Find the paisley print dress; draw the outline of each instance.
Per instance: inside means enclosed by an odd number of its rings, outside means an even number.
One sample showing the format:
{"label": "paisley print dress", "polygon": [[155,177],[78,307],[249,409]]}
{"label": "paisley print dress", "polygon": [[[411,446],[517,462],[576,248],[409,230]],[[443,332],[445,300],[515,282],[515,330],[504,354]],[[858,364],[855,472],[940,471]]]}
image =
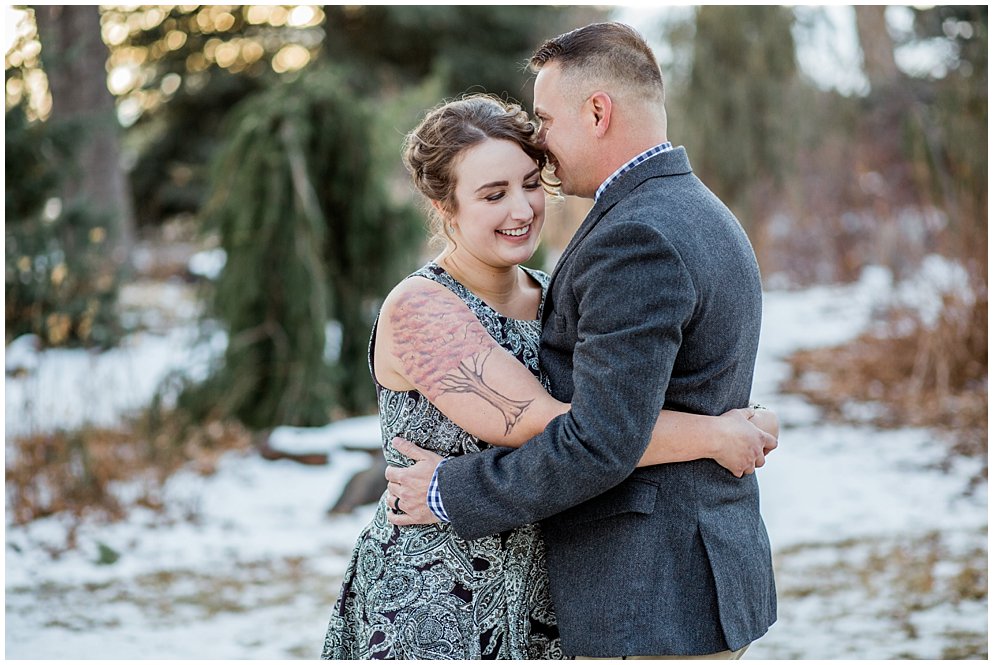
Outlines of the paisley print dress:
{"label": "paisley print dress", "polygon": [[[395,527],[388,522],[385,492],[371,521],[360,534],[344,577],[339,598],[333,611],[321,656],[326,659],[563,659],[548,587],[544,548],[538,525],[532,525],[471,541],[462,540],[448,524]],[[471,454],[489,447],[447,418],[418,391],[394,392],[377,384],[382,439],[387,463],[406,466],[411,462],[392,447],[391,440],[398,435],[443,456]],[[499,314],[433,262],[412,274],[444,285],[463,300],[493,338],[542,380],[538,362],[540,310],[538,320],[513,320]],[[549,279],[544,272],[526,271],[542,285],[542,308]],[[370,347],[370,368],[376,333],[374,326]]]}

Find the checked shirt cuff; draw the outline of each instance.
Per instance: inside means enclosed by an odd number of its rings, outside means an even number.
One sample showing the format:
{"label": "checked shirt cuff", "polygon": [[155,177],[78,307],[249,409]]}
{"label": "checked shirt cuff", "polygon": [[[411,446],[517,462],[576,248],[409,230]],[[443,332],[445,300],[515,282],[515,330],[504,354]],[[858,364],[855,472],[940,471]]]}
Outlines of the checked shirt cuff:
{"label": "checked shirt cuff", "polygon": [[442,522],[451,522],[443,505],[439,485],[439,472],[443,464],[447,462],[447,459],[443,459],[438,465],[435,470],[429,485],[427,499],[428,506],[432,513]]}

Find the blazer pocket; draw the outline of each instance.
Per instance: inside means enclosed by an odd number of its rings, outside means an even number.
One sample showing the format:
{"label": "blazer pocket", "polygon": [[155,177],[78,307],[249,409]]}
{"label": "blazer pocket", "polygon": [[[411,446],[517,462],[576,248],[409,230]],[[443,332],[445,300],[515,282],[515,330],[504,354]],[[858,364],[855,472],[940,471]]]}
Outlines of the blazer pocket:
{"label": "blazer pocket", "polygon": [[600,520],[626,513],[650,514],[654,512],[657,500],[658,486],[650,482],[630,479],[604,493],[555,516],[550,519],[556,527],[568,527]]}

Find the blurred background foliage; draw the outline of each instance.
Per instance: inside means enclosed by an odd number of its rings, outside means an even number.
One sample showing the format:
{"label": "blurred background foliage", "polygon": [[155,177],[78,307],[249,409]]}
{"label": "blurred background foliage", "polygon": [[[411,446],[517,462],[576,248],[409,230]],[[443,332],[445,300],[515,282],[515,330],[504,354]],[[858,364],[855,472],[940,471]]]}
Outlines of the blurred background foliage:
{"label": "blurred background foliage", "polygon": [[219,151],[210,179],[213,192],[202,213],[205,230],[216,232],[227,260],[211,298],[211,313],[226,324],[229,339],[222,366],[213,372],[207,383],[181,400],[192,408],[208,404],[256,429],[279,423],[314,426],[327,423],[331,404],[351,414],[375,408],[375,393],[368,377],[368,339],[375,311],[369,306],[403,276],[415,259],[420,234],[413,209],[391,203],[379,174],[383,171],[370,148],[375,125],[370,103],[356,94],[348,79],[327,68],[313,68],[294,80],[280,82],[234,107],[224,127],[228,139]]}
{"label": "blurred background foliage", "polygon": [[[400,166],[399,142],[427,108],[467,91],[490,91],[530,104],[530,76],[523,66],[536,45],[551,35],[615,15],[608,6],[17,6],[19,19],[5,58],[6,110],[6,339],[32,332],[47,345],[112,345],[126,330],[115,317],[115,297],[121,280],[142,271],[140,248],[178,236],[200,248],[223,250],[224,269],[203,285],[208,317],[228,333],[228,351],[204,383],[186,386],[187,404],[211,404],[215,416],[233,417],[258,430],[281,424],[319,424],[335,416],[369,412],[375,405],[365,359],[369,330],[379,302],[391,284],[423,259],[421,214]],[[860,6],[853,9],[865,85],[846,93],[817,83],[798,63],[797,44],[824,22],[823,7],[699,6],[667,14],[645,33],[658,49],[667,85],[671,140],[686,145],[697,173],[739,216],[752,238],[770,288],[854,280],[867,264],[888,266],[898,277],[912,274],[926,255],[940,253],[967,269],[972,292],[947,302],[948,317],[970,322],[941,331],[959,337],[933,344],[934,328],[900,329],[901,341],[918,350],[909,376],[931,375],[917,384],[952,395],[987,391],[988,11],[985,6],[911,8]],[[914,71],[898,64],[898,54],[929,48],[931,67]],[[557,213],[563,226],[576,225],[585,209],[569,201]],[[909,21],[886,20],[894,10]]]}

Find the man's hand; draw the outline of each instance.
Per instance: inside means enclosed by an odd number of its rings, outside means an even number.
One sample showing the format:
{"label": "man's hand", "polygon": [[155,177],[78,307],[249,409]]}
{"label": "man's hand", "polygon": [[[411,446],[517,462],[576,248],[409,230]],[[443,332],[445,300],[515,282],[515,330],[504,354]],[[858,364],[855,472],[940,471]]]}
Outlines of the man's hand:
{"label": "man's hand", "polygon": [[[387,518],[390,523],[401,526],[436,523],[440,520],[433,514],[427,504],[428,489],[435,470],[443,458],[435,453],[425,450],[397,436],[392,442],[395,449],[416,462],[410,467],[388,467],[385,473],[388,484],[388,505]],[[397,513],[394,509],[398,505],[401,512]]]}
{"label": "man's hand", "polygon": [[766,455],[778,446],[778,438],[762,427],[773,429],[778,434],[778,418],[766,410],[762,410],[761,420],[755,415],[760,412],[750,408],[735,409],[719,416],[726,422],[727,432],[725,436],[719,437],[718,448],[714,455],[715,460],[737,477],[753,473],[755,469],[764,466]]}

